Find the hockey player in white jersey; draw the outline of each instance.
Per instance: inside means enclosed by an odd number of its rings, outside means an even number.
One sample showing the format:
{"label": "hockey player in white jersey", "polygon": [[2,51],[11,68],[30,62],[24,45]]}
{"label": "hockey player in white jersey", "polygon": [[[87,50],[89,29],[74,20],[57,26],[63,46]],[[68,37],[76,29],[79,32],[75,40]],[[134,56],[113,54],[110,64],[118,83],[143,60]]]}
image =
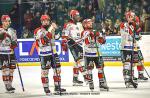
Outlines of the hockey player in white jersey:
{"label": "hockey player in white jersey", "polygon": [[16,31],[12,28],[10,27],[11,23],[11,20],[9,16],[7,15],[2,15],[1,19],[2,25],[0,27],[0,59],[1,65],[0,63],[0,68],[2,71],[2,78],[5,85],[6,91],[12,93],[14,93],[15,88],[12,86],[13,78],[14,69],[16,68],[16,59],[14,54],[14,50],[17,46],[17,40]]}
{"label": "hockey player in white jersey", "polygon": [[[90,82],[93,82],[93,77],[92,70],[94,69],[94,65],[95,65],[98,71],[98,74],[97,74],[99,81],[99,87],[100,89],[104,89],[108,90],[110,88],[107,86],[106,79],[104,73],[104,64],[103,59],[101,54],[100,56],[99,50],[99,46],[105,43],[106,40],[104,35],[102,33],[94,31],[93,28],[93,23],[92,19],[85,19],[83,22],[84,30],[81,34],[81,38],[82,38],[84,45],[83,43],[84,51],[83,53],[85,57],[86,70],[87,69],[89,76],[90,74],[90,78],[92,81]],[[94,85],[93,88],[94,90]]]}
{"label": "hockey player in white jersey", "polygon": [[87,75],[84,67],[83,52],[82,44],[81,39],[81,32],[84,30],[82,29],[81,31],[82,26],[81,24],[80,28],[77,24],[78,23],[80,19],[80,15],[78,11],[76,10],[71,10],[70,13],[70,20],[65,24],[64,25],[63,31],[62,34],[62,47],[63,51],[67,51],[68,47],[69,48],[73,56],[76,63],[73,67],[73,85],[81,85],[83,82],[78,79],[79,71],[81,72],[83,76],[85,81],[89,80],[88,79],[88,76]]}
{"label": "hockey player in white jersey", "polygon": [[57,93],[65,92],[66,90],[62,88],[61,87],[61,79],[60,72],[61,74],[61,70],[60,66],[61,67],[58,55],[56,52],[55,37],[56,39],[55,30],[57,27],[55,23],[51,23],[50,17],[47,15],[42,15],[40,19],[42,24],[39,28],[35,29],[34,34],[36,44],[39,48],[38,54],[40,58],[41,64],[41,80],[43,85],[44,91],[47,95],[51,95],[51,92],[49,88],[49,79],[48,77],[49,73],[49,69],[52,68],[54,72],[53,78],[54,82],[55,89],[53,90]]}

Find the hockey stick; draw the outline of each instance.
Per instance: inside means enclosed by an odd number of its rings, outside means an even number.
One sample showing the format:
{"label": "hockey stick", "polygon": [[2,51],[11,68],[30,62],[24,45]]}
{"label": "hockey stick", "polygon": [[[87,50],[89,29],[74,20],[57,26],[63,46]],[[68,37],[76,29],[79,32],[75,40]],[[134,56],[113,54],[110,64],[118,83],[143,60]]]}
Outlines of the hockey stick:
{"label": "hockey stick", "polygon": [[144,68],[144,64],[143,67],[148,77],[149,79],[150,77],[150,76],[145,67]]}
{"label": "hockey stick", "polygon": [[[57,71],[56,66],[57,68],[56,63],[55,56],[53,52],[53,49],[51,41],[50,44],[52,51],[52,56],[54,63],[54,65],[55,69],[54,67],[56,74],[57,78],[58,76]],[[59,91],[60,97],[62,95],[61,92],[61,85],[59,81],[58,84],[60,92]]]}
{"label": "hockey stick", "polygon": [[14,55],[16,62],[16,64],[19,75],[20,81],[22,87],[23,93],[25,91],[23,82],[21,73],[18,62],[17,61],[15,54]]}
{"label": "hockey stick", "polygon": [[[83,39],[77,42],[73,42],[75,43],[71,45],[68,47],[72,47],[79,44],[82,40],[83,42]],[[67,44],[69,42],[68,40]],[[71,38],[71,40],[72,40],[72,39]]]}
{"label": "hockey stick", "polygon": [[131,57],[131,63],[130,61],[131,65],[131,70],[130,68],[131,72],[130,74],[131,78],[130,77],[131,80],[130,81],[136,90],[137,86],[138,85],[133,85],[134,81],[133,83],[133,72],[132,74],[134,60],[134,50],[135,36],[135,32],[131,27],[130,25],[129,28],[130,29],[131,29],[133,33],[132,40],[132,44]]}
{"label": "hockey stick", "polygon": [[[150,77],[150,76],[146,69],[144,65],[144,59],[143,62],[140,62],[142,66],[148,77],[149,79]],[[143,55],[142,54],[142,56],[143,56]]]}
{"label": "hockey stick", "polygon": [[[55,69],[54,67],[56,74],[57,78],[58,76],[57,71],[56,66],[57,68],[56,63],[55,56],[53,52],[54,52],[52,45],[52,41],[54,38],[55,33],[53,36],[53,33],[55,32],[51,32],[52,30],[52,28],[50,26],[51,30],[50,28],[48,31],[52,33],[52,38],[53,39],[49,40],[51,49],[52,51],[52,56],[54,64]],[[59,91],[60,97],[62,95],[61,92],[61,85],[59,81],[58,83],[59,89],[60,93]],[[54,44],[55,44],[55,43],[54,42]]]}
{"label": "hockey stick", "polygon": [[17,61],[16,60],[16,64],[18,71],[19,75],[22,88],[23,92],[25,91],[23,82],[20,70],[19,66]]}
{"label": "hockey stick", "polygon": [[150,77],[150,76],[145,67],[143,63],[141,61],[141,64],[143,67],[148,77],[149,79]]}

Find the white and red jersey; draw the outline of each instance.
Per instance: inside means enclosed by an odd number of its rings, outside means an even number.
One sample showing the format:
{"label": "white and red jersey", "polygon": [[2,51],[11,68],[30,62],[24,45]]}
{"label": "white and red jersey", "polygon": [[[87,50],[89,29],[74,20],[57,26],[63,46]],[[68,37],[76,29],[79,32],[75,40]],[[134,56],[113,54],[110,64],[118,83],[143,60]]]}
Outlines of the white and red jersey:
{"label": "white and red jersey", "polygon": [[[84,51],[84,55],[88,57],[98,57],[98,53],[97,48],[99,49],[100,44],[103,44],[99,42],[98,39],[99,38],[101,37],[102,39],[102,34],[100,32],[96,32],[96,34],[93,33],[95,32],[88,30],[84,30],[83,32],[82,30],[81,37],[84,41],[83,42]],[[97,47],[96,45],[97,42]]]}
{"label": "white and red jersey", "polygon": [[54,53],[55,55],[56,51],[55,38],[55,33],[52,33],[47,30],[42,26],[40,27],[36,29],[35,28],[34,35],[36,43],[36,44],[39,48],[38,55],[43,56],[53,55],[51,54]]}
{"label": "white and red jersey", "polygon": [[[133,48],[133,34],[136,38],[136,35],[140,36],[139,35],[140,29],[139,27],[136,31],[136,26],[134,25],[129,25],[126,21],[125,23],[121,23],[120,27],[121,39],[121,50],[132,50]],[[134,40],[135,43],[136,41],[134,38],[135,42]],[[136,34],[134,34],[135,32]]]}
{"label": "white and red jersey", "polygon": [[1,27],[3,26],[0,26],[0,27],[0,34],[4,34],[4,39],[2,40],[0,40],[0,54],[13,54],[14,52],[14,48],[17,47],[17,41],[16,30],[15,30],[12,28],[8,28],[7,30]]}
{"label": "white and red jersey", "polygon": [[135,16],[135,18],[134,22],[131,23],[131,24],[127,22],[121,23],[120,27],[121,39],[121,50],[132,50],[133,48],[133,34],[135,39],[134,40],[135,43],[134,44],[135,47],[139,46],[137,44],[137,42],[136,37],[140,37],[141,28],[140,27],[140,21],[139,17]]}
{"label": "white and red jersey", "polygon": [[76,25],[71,19],[69,22],[65,24],[62,32],[62,36],[63,40],[72,39],[74,41],[79,44],[82,44],[81,37],[81,32],[83,31],[83,27],[81,23],[78,22]]}
{"label": "white and red jersey", "polygon": [[133,48],[133,38],[131,34],[130,33],[129,24],[127,23],[121,23],[120,27],[121,39],[121,50],[132,50]]}

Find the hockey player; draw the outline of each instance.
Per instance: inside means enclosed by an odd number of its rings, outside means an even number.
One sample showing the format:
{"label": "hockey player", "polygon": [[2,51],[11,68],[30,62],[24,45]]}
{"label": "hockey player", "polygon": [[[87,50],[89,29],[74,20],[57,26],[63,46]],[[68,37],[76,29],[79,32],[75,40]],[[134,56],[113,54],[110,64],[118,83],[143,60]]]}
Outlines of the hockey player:
{"label": "hockey player", "polygon": [[137,40],[138,40],[140,36],[139,35],[141,29],[140,28],[138,24],[136,24],[137,17],[134,15],[136,14],[131,11],[130,11],[125,14],[126,16],[126,18],[127,22],[121,23],[120,27],[121,37],[121,52],[122,56],[121,54],[123,65],[123,74],[126,86],[127,87],[129,87],[131,85],[135,88],[137,88],[138,84],[133,81],[133,71],[134,63],[138,63],[139,61],[139,59],[137,51],[134,50],[135,46],[135,42],[137,42]]}
{"label": "hockey player", "polygon": [[[143,61],[144,59],[142,53],[140,49],[139,42],[140,41],[142,36],[141,35],[140,33],[142,29],[140,27],[140,21],[139,16],[138,18],[135,14],[134,18],[135,17],[134,25],[138,26],[136,27],[139,28],[138,31],[135,36],[136,39],[134,45],[134,50],[138,55],[138,62],[133,64],[135,65],[133,66],[137,66],[138,74],[138,78],[134,77],[133,79],[135,80],[139,79],[140,80],[148,80],[148,78],[146,77],[144,77],[144,66]],[[134,75],[134,72],[133,73]]]}
{"label": "hockey player", "polygon": [[67,51],[68,47],[69,48],[73,56],[76,63],[76,64],[73,68],[73,85],[80,85],[84,83],[78,79],[79,71],[82,73],[85,80],[86,82],[87,78],[86,80],[87,77],[84,66],[83,55],[82,43],[80,37],[82,36],[80,36],[82,31],[80,29],[77,24],[79,22],[80,18],[79,12],[76,10],[71,10],[70,13],[70,18],[69,22],[64,25],[62,37],[62,47],[63,51]]}
{"label": "hockey player", "polygon": [[41,20],[41,24],[42,24],[39,28],[35,29],[34,34],[36,44],[39,48],[38,54],[40,58],[41,64],[41,80],[43,85],[44,91],[46,94],[47,95],[51,95],[51,92],[49,88],[49,80],[48,76],[49,74],[49,70],[52,66],[54,73],[54,75],[53,76],[55,88],[54,91],[57,93],[65,92],[66,90],[60,87],[61,83],[61,78],[60,74],[61,72],[61,68],[60,68],[61,66],[59,60],[58,54],[56,52],[56,46],[54,42],[55,40],[55,29],[57,28],[55,23],[51,23],[50,18],[48,15],[42,15],[40,19]]}
{"label": "hockey player", "polygon": [[0,27],[0,60],[1,64],[0,67],[2,71],[2,78],[5,85],[6,91],[10,93],[14,93],[15,88],[12,86],[13,78],[14,69],[16,68],[16,59],[14,54],[14,50],[17,46],[17,40],[16,31],[12,28],[10,27],[11,21],[10,17],[7,15],[2,15],[1,19],[2,25]]}
{"label": "hockey player", "polygon": [[[140,49],[140,46],[138,44],[139,41],[136,41],[135,44],[135,51],[137,52],[138,56],[138,62],[133,65],[137,66],[138,76],[138,78],[135,77],[133,78],[136,82],[136,80],[144,80],[144,81],[148,80],[148,78],[144,76],[144,61],[143,63],[144,59],[142,53]],[[133,71],[134,71],[134,70],[133,69]],[[133,73],[134,75],[134,72]]]}
{"label": "hockey player", "polygon": [[103,59],[99,52],[99,47],[100,45],[105,43],[106,42],[105,37],[104,35],[103,37],[103,34],[99,32],[95,32],[93,29],[93,23],[92,19],[85,19],[83,22],[84,30],[81,34],[81,36],[84,41],[83,48],[84,46],[84,53],[83,53],[85,57],[85,61],[86,67],[88,71],[88,75],[89,74],[92,81],[93,81],[93,78],[92,71],[94,67],[94,65],[95,65],[98,71],[99,87],[100,88],[108,90],[110,88],[107,85],[104,73],[104,64]]}

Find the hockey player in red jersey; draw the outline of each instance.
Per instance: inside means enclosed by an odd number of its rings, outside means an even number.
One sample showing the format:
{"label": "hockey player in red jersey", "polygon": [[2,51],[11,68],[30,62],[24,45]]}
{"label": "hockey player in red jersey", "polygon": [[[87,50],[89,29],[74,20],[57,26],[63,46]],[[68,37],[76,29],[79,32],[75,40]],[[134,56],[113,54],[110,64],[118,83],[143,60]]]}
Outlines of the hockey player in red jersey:
{"label": "hockey player in red jersey", "polygon": [[82,31],[81,36],[81,37],[83,41],[84,52],[83,53],[85,57],[85,61],[87,72],[88,70],[88,74],[89,74],[92,81],[93,83],[93,78],[92,71],[94,67],[94,65],[95,65],[98,71],[99,87],[100,89],[104,89],[108,90],[110,88],[107,85],[104,73],[104,64],[103,59],[101,54],[100,56],[99,50],[99,46],[105,43],[106,39],[105,41],[105,37],[102,33],[98,32],[95,32],[93,29],[93,23],[92,19],[86,19],[83,21],[84,31]]}
{"label": "hockey player in red jersey", "polygon": [[53,78],[54,82],[55,89],[53,90],[57,93],[66,91],[65,89],[61,88],[61,78],[60,74],[61,72],[61,68],[60,68],[61,66],[59,60],[58,53],[57,55],[56,50],[55,39],[57,35],[55,34],[55,30],[57,27],[55,23],[51,23],[50,17],[47,15],[42,15],[40,19],[42,24],[39,28],[35,29],[34,34],[36,44],[39,48],[38,54],[40,58],[41,64],[41,80],[43,85],[44,91],[47,95],[51,95],[51,92],[49,88],[49,79],[48,77],[49,73],[49,69],[52,68],[54,72]]}
{"label": "hockey player in red jersey", "polygon": [[15,88],[12,86],[13,78],[14,69],[16,68],[16,59],[14,54],[14,50],[17,46],[17,40],[16,31],[12,28],[10,27],[11,21],[10,17],[7,15],[2,15],[1,19],[2,25],[0,27],[0,61],[1,65],[0,63],[0,68],[2,71],[2,78],[5,85],[6,91],[12,93],[14,93]]}
{"label": "hockey player in red jersey", "polygon": [[83,28],[81,24],[80,27],[76,24],[78,23],[80,19],[80,15],[78,11],[76,10],[71,10],[70,13],[70,18],[69,22],[65,24],[62,32],[62,47],[63,51],[67,51],[68,47],[69,48],[73,56],[76,63],[76,65],[74,65],[73,70],[73,85],[81,85],[83,82],[78,79],[79,71],[81,72],[86,82],[87,79],[88,81],[86,73],[84,66],[83,53],[83,51],[82,44],[80,36],[82,31],[84,30],[82,29],[81,31],[81,28]]}

